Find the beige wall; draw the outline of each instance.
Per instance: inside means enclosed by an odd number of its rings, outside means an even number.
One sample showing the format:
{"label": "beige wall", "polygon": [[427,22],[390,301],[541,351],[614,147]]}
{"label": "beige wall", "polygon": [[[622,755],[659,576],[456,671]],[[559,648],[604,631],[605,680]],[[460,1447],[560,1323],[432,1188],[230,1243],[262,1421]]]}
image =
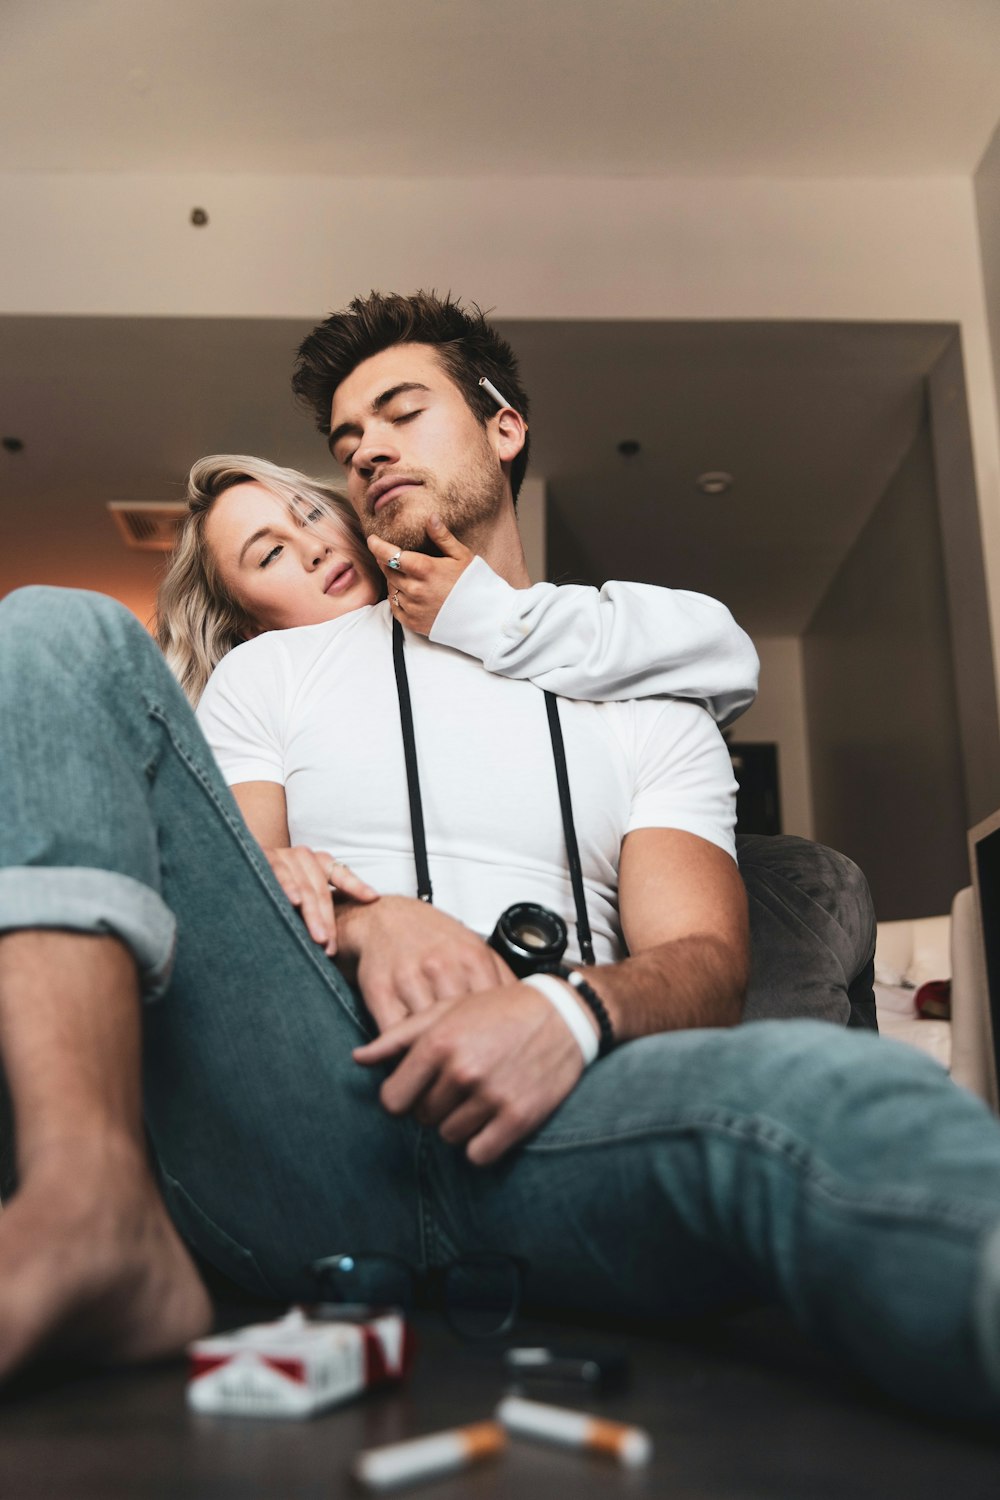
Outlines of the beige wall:
{"label": "beige wall", "polygon": [[798,637],[765,637],[754,640],[761,662],[760,688],[756,702],[732,727],[728,738],[738,742],[775,742],[778,747],[779,784],[783,832],[809,838],[813,837],[813,822],[803,676],[802,643]]}
{"label": "beige wall", "polygon": [[983,279],[988,323],[991,336],[994,384],[1000,402],[1000,128],[999,126],[981,161],[974,179],[974,184]]}
{"label": "beige wall", "polygon": [[957,719],[948,611],[930,438],[925,427],[829,588],[803,639],[815,836],[853,857],[868,874],[879,920],[932,915],[949,910],[953,893],[969,882],[964,832],[969,824]]}
{"label": "beige wall", "polygon": [[539,478],[528,477],[523,481],[518,501],[519,528],[524,549],[528,574],[533,582],[544,581],[547,577],[546,523],[547,515],[545,482]]}

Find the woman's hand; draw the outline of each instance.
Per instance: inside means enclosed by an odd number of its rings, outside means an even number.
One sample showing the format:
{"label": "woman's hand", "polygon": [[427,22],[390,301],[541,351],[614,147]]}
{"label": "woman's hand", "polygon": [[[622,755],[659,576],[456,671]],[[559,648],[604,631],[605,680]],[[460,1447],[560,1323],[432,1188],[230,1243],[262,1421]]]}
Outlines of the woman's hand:
{"label": "woman's hand", "polygon": [[[431,515],[426,526],[427,537],[440,551],[443,556],[435,557],[412,551],[403,551],[374,535],[368,537],[368,544],[387,580],[389,605],[394,616],[409,629],[428,636],[441,607],[459,577],[476,555],[455,537],[437,515]],[[398,569],[388,566],[393,559],[398,560]]]}
{"label": "woman's hand", "polygon": [[264,853],[275,876],[292,905],[299,909],[311,937],[332,958],[337,952],[336,920],[334,899],[335,893],[361,903],[370,903],[378,900],[378,893],[343,864],[328,854],[302,846],[264,848]]}

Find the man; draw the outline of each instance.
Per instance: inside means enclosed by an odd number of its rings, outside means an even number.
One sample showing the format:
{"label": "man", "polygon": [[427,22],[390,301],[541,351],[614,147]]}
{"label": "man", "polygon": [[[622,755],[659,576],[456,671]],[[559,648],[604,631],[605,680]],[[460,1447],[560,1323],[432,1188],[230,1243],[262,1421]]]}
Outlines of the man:
{"label": "man", "polygon": [[[306,1264],[338,1252],[390,1252],[421,1268],[487,1249],[527,1263],[528,1293],[549,1304],[658,1318],[698,1311],[752,1293],[780,1298],[803,1326],[902,1398],[988,1413],[1000,1399],[1000,1129],[926,1058],[811,1022],[735,1027],[746,958],[743,899],[717,802],[725,790],[712,731],[687,704],[657,721],[672,732],[664,769],[638,715],[594,713],[602,757],[642,769],[627,795],[616,877],[627,959],[613,940],[613,912],[598,908],[599,964],[588,971],[620,1044],[590,1066],[578,1031],[594,1014],[558,979],[559,1002],[498,972],[490,949],[448,914],[399,895],[345,912],[339,936],[382,1034],[284,900],[235,810],[177,689],[136,622],[105,600],[27,589],[0,604],[0,931],[0,1041],[18,1121],[22,1186],[0,1225],[0,1359],[6,1369],[53,1334],[116,1358],[140,1358],[172,1348],[205,1324],[208,1307],[177,1232],[247,1287],[291,1297],[311,1290]],[[424,488],[443,511],[454,479],[471,511],[463,525],[500,570],[518,578],[517,538],[507,514],[510,469],[524,442],[516,406],[479,420],[433,348],[389,341],[335,378],[330,423],[359,512],[412,519]],[[396,721],[346,704],[339,735],[369,768],[350,793],[388,863],[411,854]],[[566,865],[552,804],[520,851],[525,895]],[[454,775],[442,800],[424,759],[431,866],[444,817],[503,793]],[[583,857],[598,857],[623,817],[620,798],[606,827],[603,803],[579,810]],[[405,644],[416,714],[427,717],[436,646]],[[389,629],[385,607],[305,632],[338,662],[338,632]],[[143,1160],[138,1074],[142,1059],[145,1115],[168,1219]],[[566,713],[567,759],[585,740],[583,715]],[[229,658],[267,665],[266,636]],[[462,455],[472,453],[483,484],[462,484]],[[519,718],[506,762],[529,756]],[[377,704],[392,667],[367,682]],[[138,994],[154,997],[140,1036]],[[284,784],[292,808],[301,764]],[[490,855],[479,846],[463,855],[475,867]],[[685,796],[669,804],[675,769]],[[388,1079],[375,1063],[402,1058]],[[402,574],[420,565],[403,546]]]}
{"label": "man", "polygon": [[[528,582],[513,509],[529,461],[528,402],[512,351],[483,318],[469,316],[447,298],[373,296],[353,302],[349,317],[328,319],[302,344],[294,384],[297,395],[310,409],[335,458],[348,459],[348,487],[365,532],[401,548],[426,549],[431,489],[420,483],[378,496],[371,488],[383,480],[359,481],[353,429],[344,421],[330,426],[334,383],[339,373],[353,368],[361,355],[385,343],[413,342],[418,325],[460,387],[469,410],[485,426],[498,416],[494,398],[480,382],[485,375],[496,394],[515,398],[502,419],[516,425],[515,452],[509,460],[509,494],[493,544],[508,581]],[[738,840],[741,870],[748,889],[753,963],[743,1012],[747,1019],[799,1015],[876,1029],[873,981],[875,918],[866,882],[856,866],[838,853],[798,839],[747,837]],[[473,448],[462,453],[457,474],[450,475],[447,502],[468,545],[480,549],[484,525],[497,526],[490,506],[481,514],[481,492],[468,490]],[[391,594],[407,599],[406,581],[386,569]],[[397,614],[408,628],[427,629],[402,613]],[[449,637],[439,628],[431,638],[449,645]],[[384,547],[378,554],[384,565],[392,550]],[[393,430],[403,432],[407,418]]]}

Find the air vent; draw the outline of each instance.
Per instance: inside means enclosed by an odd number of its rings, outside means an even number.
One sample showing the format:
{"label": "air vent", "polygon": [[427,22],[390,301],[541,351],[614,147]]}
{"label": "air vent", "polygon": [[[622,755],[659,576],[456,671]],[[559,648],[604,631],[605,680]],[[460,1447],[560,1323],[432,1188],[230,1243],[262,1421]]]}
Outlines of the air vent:
{"label": "air vent", "polygon": [[107,507],[127,546],[135,550],[169,551],[173,546],[178,526],[187,512],[186,502],[134,502],[112,501],[107,503]]}

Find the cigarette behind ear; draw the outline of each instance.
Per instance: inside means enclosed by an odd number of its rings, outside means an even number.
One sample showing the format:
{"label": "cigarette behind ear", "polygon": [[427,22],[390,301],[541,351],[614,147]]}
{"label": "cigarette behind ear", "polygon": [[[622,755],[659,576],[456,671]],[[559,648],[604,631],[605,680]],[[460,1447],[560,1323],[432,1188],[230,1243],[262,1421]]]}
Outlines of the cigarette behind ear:
{"label": "cigarette behind ear", "polygon": [[485,376],[480,378],[479,384],[492,398],[497,404],[499,408],[510,408],[514,410],[511,403],[504,397],[493,383]]}

